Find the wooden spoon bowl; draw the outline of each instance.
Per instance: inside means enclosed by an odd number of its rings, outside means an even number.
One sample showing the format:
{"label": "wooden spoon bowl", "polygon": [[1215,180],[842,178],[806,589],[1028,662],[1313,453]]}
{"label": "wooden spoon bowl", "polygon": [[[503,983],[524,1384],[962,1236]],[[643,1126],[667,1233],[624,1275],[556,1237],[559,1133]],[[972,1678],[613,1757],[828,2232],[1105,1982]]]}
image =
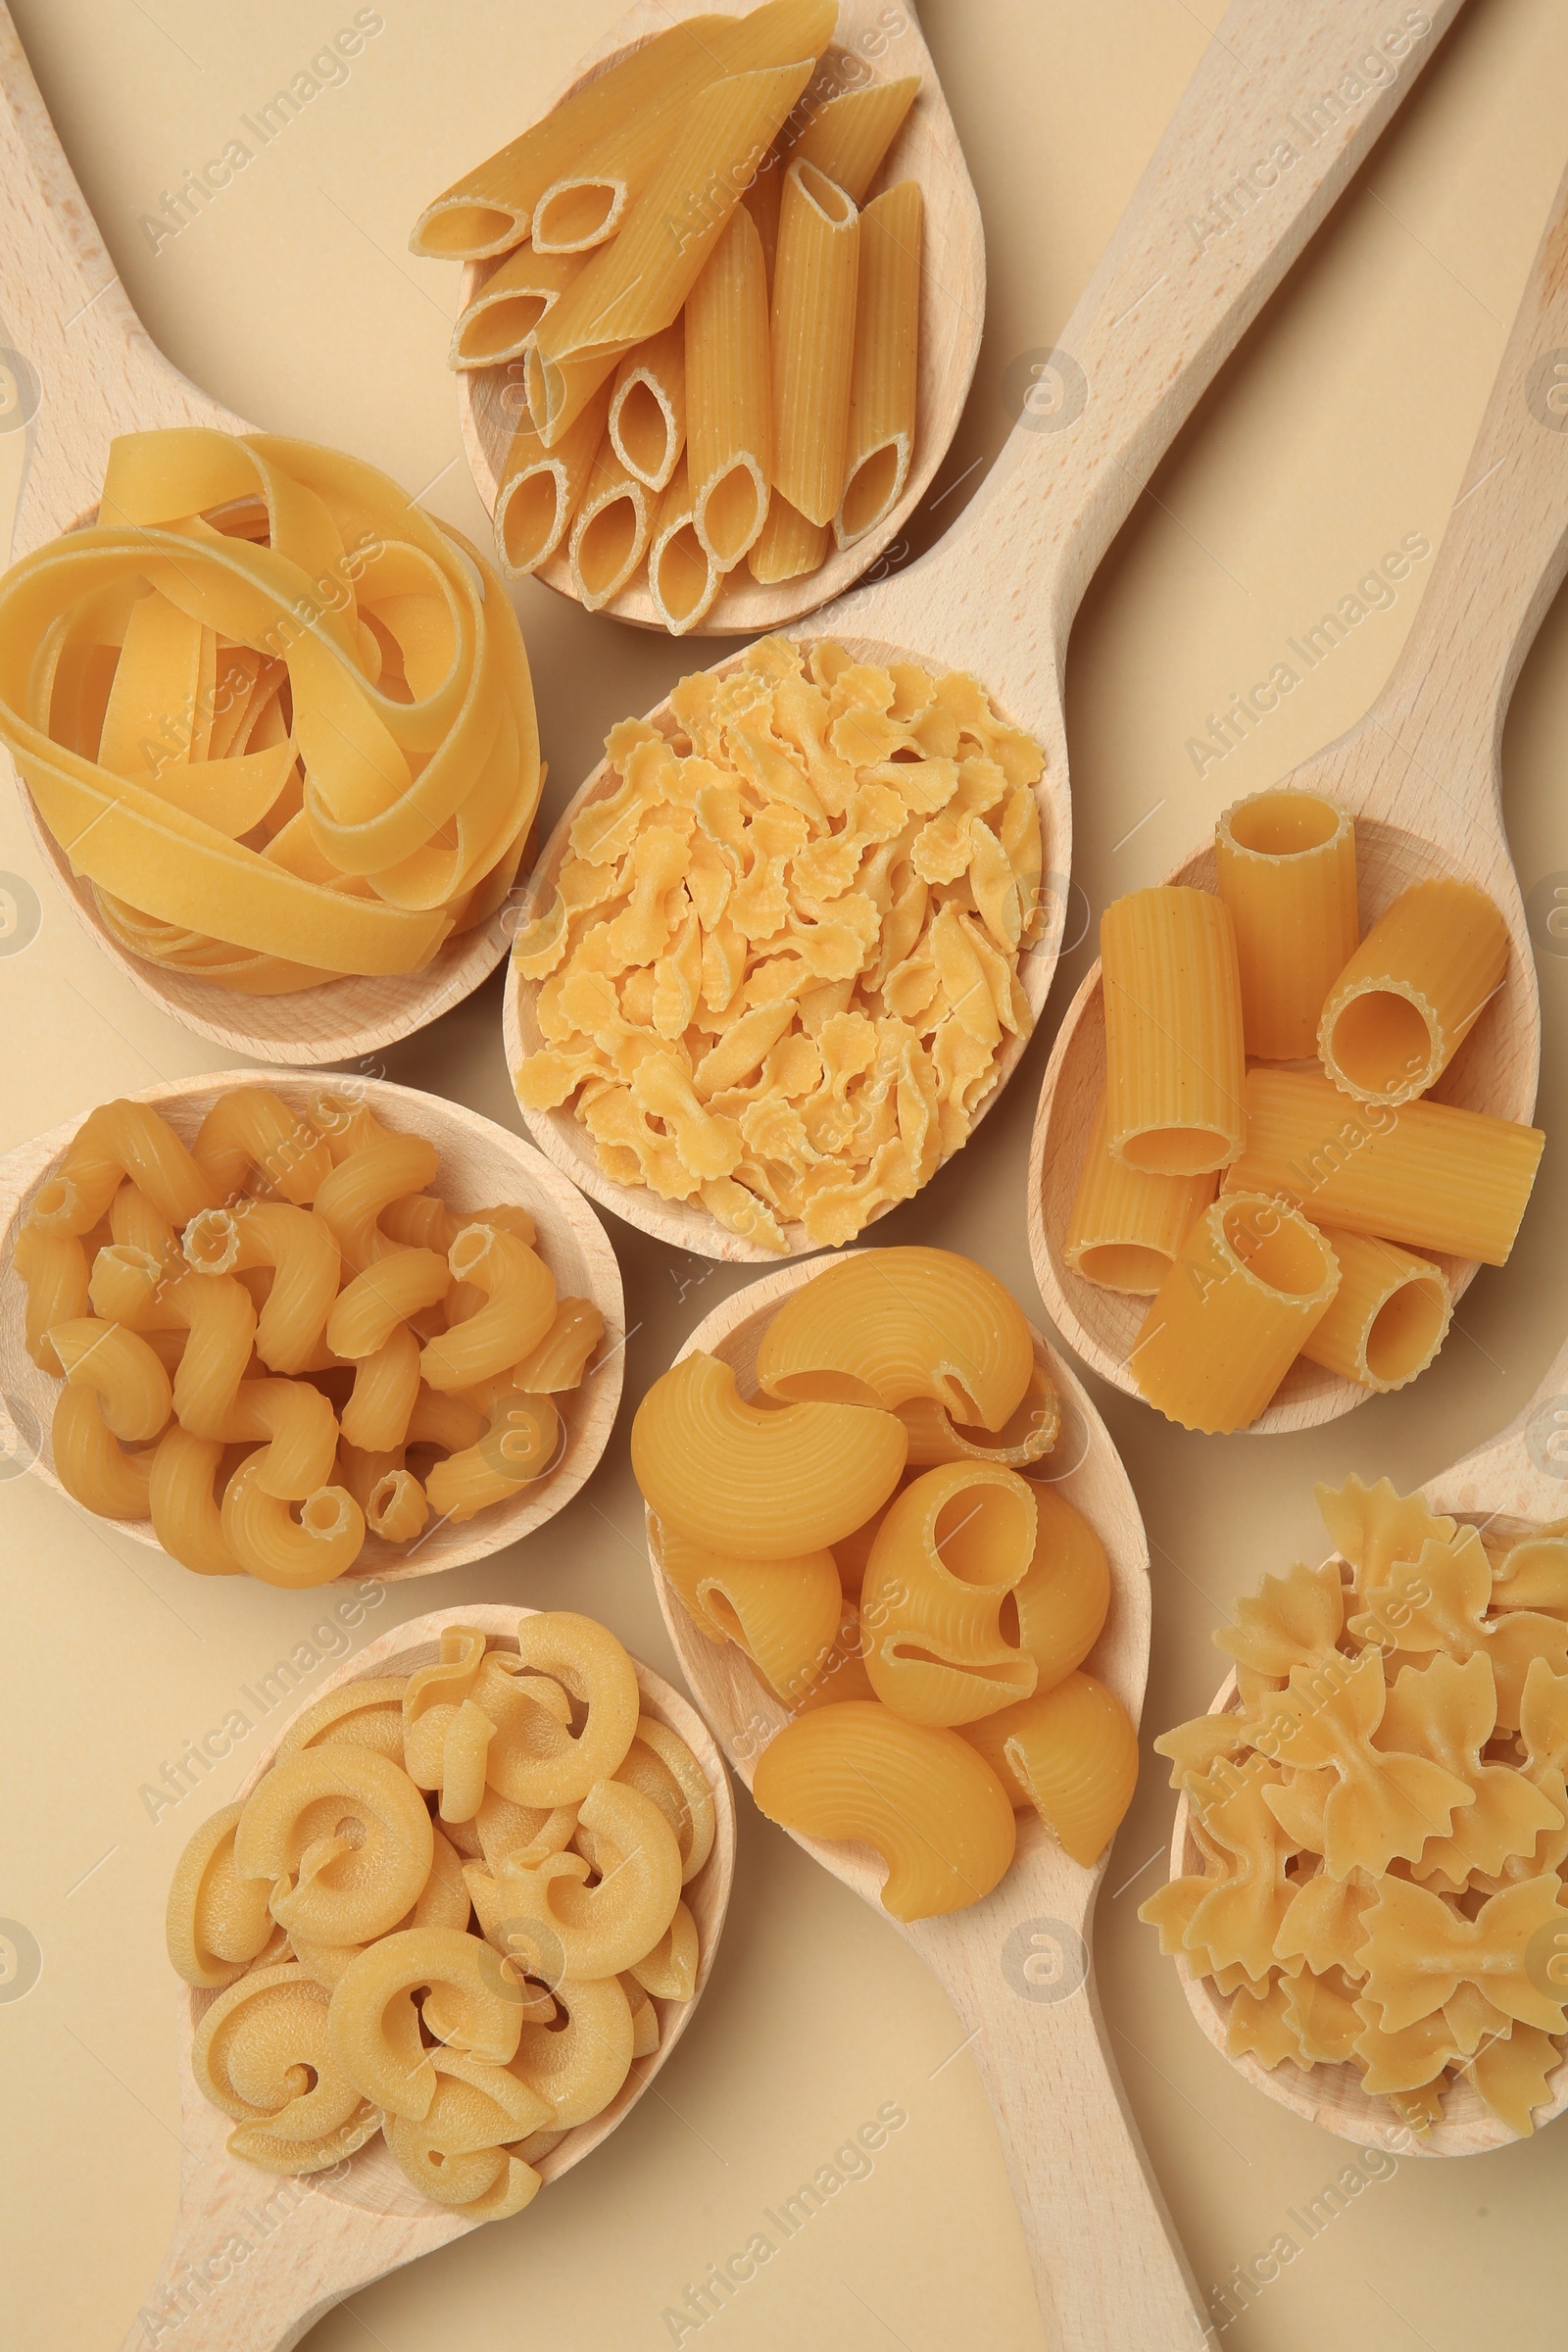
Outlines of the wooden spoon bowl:
{"label": "wooden spoon bowl", "polygon": [[[0,371],[41,393],[24,427],[6,439],[25,443],[23,459],[0,470],[0,566],[93,516],[111,441],[116,435],[172,426],[200,426],[241,435],[257,429],[193,385],[157,351],[130,306],[52,126],[9,12],[0,0],[0,247],[7,253],[6,330],[19,336],[21,369],[0,350]],[[16,783],[37,848],[74,912],[123,977],[176,1020],[227,1050],[271,1062],[308,1065],[353,1059],[409,1035],[448,1010],[474,990],[506,955],[511,932],[498,916],[448,942],[422,971],[391,977],[344,977],[281,997],[247,997],[127,955],[105,928],[88,882],[76,876],[19,774]]]}
{"label": "wooden spoon bowl", "polygon": [[[1522,2136],[1482,2101],[1470,2081],[1462,2077],[1446,2090],[1443,2116],[1424,2136],[1403,2127],[1390,2099],[1365,2092],[1359,2071],[1352,2063],[1302,2070],[1288,2058],[1269,2070],[1251,2052],[1236,2057],[1225,2048],[1233,1997],[1220,1996],[1211,1979],[1195,1977],[1179,1956],[1176,1964],[1190,2007],[1208,2039],[1252,2085],[1302,2118],[1361,2146],[1397,2147],[1400,2153],[1437,2157],[1472,2155],[1510,2144]],[[1560,1522],[1568,1511],[1568,1453],[1558,1458],[1551,1438],[1568,1425],[1568,1351],[1565,1347],[1529,1404],[1500,1435],[1426,1484],[1421,1491],[1434,1513],[1522,1537],[1544,1522]],[[1177,1803],[1170,1856],[1170,1877],[1202,1875],[1205,1865],[1191,1827],[1189,1800],[1184,1790]],[[1548,2075],[1549,2103],[1536,2111],[1537,2128],[1568,2111],[1567,2056]],[[1209,1714],[1241,1710],[1234,1672],[1217,1690]]]}
{"label": "wooden spoon bowl", "polygon": [[[462,1523],[438,1522],[412,1545],[396,1545],[369,1532],[350,1573],[390,1583],[469,1564],[521,1540],[558,1513],[585,1484],[605,1450],[619,1403],[624,1356],[624,1308],[617,1259],[598,1219],[581,1195],[524,1142],[463,1106],[383,1081],[354,1078],[323,1090],[349,1093],[395,1130],[424,1135],[440,1150],[441,1165],[431,1190],[458,1211],[515,1201],[536,1220],[540,1249],[563,1296],[591,1298],[605,1318],[606,1333],[582,1386],[558,1399],[564,1441],[551,1469],[508,1499]],[[0,1439],[61,1494],[49,1430],[61,1383],[34,1365],[24,1347],[24,1285],[13,1266],[15,1245],[31,1199],[58,1165],[81,1122],[74,1118],[0,1159]],[[306,1071],[235,1071],[167,1083],[131,1098],[154,1105],[188,1145],[219,1097],[236,1089],[265,1086],[303,1113],[324,1087]],[[159,1548],[151,1519],[105,1522],[135,1543]]]}
{"label": "wooden spoon bowl", "polygon": [[[750,635],[785,626],[847,589],[893,545],[934,478],[956,430],[977,363],[985,311],[985,251],[980,212],[951,114],[909,0],[890,12],[879,0],[841,0],[838,30],[801,103],[803,117],[841,91],[917,74],[921,85],[870,193],[911,178],[920,184],[925,204],[916,416],[910,467],[904,495],[876,528],[807,575],[770,586],[755,582],[743,559],[692,635]],[[527,416],[521,361],[458,372],[458,403],[463,439],[480,497],[492,516],[514,431]],[[624,55],[678,21],[712,12],[707,0],[640,0],[585,57],[539,114],[543,115]],[[644,575],[599,609],[635,625],[662,630]],[[577,602],[564,545],[533,576]],[[493,260],[466,265],[460,298],[466,308],[501,263]]]}
{"label": "wooden spoon bowl", "polygon": [[[1059,952],[1070,885],[1071,818],[1062,687],[1070,626],[1091,575],[1183,420],[1402,100],[1423,59],[1419,52],[1353,116],[1347,114],[1227,235],[1223,247],[1195,252],[1189,221],[1209,203],[1206,192],[1267,154],[1274,126],[1336,78],[1384,29],[1372,0],[1312,0],[1283,16],[1274,0],[1237,0],[1204,55],[1054,353],[1043,355],[1011,434],[987,481],[946,539],[910,567],[858,588],[815,615],[809,637],[834,636],[858,655],[971,671],[1004,716],[1041,744],[1044,862],[1038,937],[1018,974],[1035,1017],[1045,1004]],[[604,1177],[587,1135],[568,1111],[522,1113],[539,1146],[608,1207],[655,1237],[711,1258],[774,1263],[778,1254],[732,1233],[708,1212]],[[518,902],[519,926],[548,907],[573,815],[610,786],[601,764],[568,807]],[[536,983],[522,980],[514,962],[507,986],[506,1044],[511,1068],[538,1043]],[[979,1116],[997,1101],[1028,1041],[1011,1040]],[[1456,13],[1457,0],[1430,8],[1435,39]],[[799,1229],[786,1233],[792,1255],[814,1247]],[[668,726],[667,704],[649,717]]]}
{"label": "wooden spoon bowl", "polygon": [[[1504,915],[1512,945],[1504,980],[1437,1085],[1432,1099],[1517,1122],[1532,1119],[1539,1072],[1540,1010],[1534,955],[1501,815],[1500,744],[1509,699],[1529,646],[1568,567],[1568,446],[1536,416],[1529,389],[1541,356],[1568,342],[1568,177],[1564,177],[1533,268],[1451,517],[1407,641],[1383,691],[1354,727],[1294,770],[1281,787],[1325,796],[1354,816],[1362,934],[1411,882],[1452,875],[1488,891]],[[1100,963],[1079,988],[1055,1041],[1036,1114],[1030,1158],[1028,1223],[1035,1277],[1054,1321],[1087,1365],[1130,1395],[1139,1395],[1128,1358],[1150,1304],[1089,1284],[1064,1259],[1070,1216],[1106,1065]],[[1250,1431],[1258,1435],[1320,1425],[1355,1408],[1373,1393],[1300,1358]],[[1165,880],[1213,890],[1216,862],[1211,842]],[[1479,1270],[1476,1261],[1436,1256],[1459,1298]]]}
{"label": "wooden spoon bowl", "polygon": [[[932,1968],[961,2017],[994,2108],[1053,2344],[1185,2351],[1195,2340],[1196,2292],[1161,2195],[1126,2112],[1089,1958],[1093,1910],[1109,1853],[1088,1871],[1071,1861],[1028,1811],[1019,1816],[1016,1857],[998,1888],[985,1900],[952,1916],[902,1923],[881,1910],[882,1862],[867,1846],[791,1834],[802,1848],[880,1913]],[[1092,1401],[1063,1359],[1035,1332],[1035,1353],[1062,1399],[1062,1431],[1054,1452],[1029,1474],[1048,1479],[1094,1524],[1110,1559],[1111,1599],[1104,1630],[1085,1662],[1138,1721],[1148,1668],[1152,1607],[1147,1542],[1128,1477]],[[716,1643],[697,1626],[661,1568],[657,1521],[648,1512],[648,1538],[661,1606],[687,1683],[719,1743],[749,1788],[757,1759],[790,1716],[738,1646]],[[819,1269],[796,1264],[752,1284],[725,1300],[693,1332],[680,1353],[707,1351],[733,1367],[742,1396],[755,1397],[757,1349],[775,1309]]]}
{"label": "wooden spoon bowl", "polygon": [[[286,2352],[341,2299],[412,2260],[457,2240],[482,2225],[419,2196],[379,2137],[325,2176],[281,2180],[227,2154],[231,2122],[201,2095],[191,2071],[192,2035],[216,1994],[180,1986],[177,2011],[182,2160],[178,2220],[162,2271],[144,2308],[170,2312],[183,2352]],[[643,2095],[683,2034],[708,1985],[734,1880],[735,1803],[721,1755],[688,1700],[635,1659],[644,1710],[678,1735],[694,1752],[715,1795],[716,1834],[710,1858],[683,1892],[698,1926],[700,1953],[695,1991],[687,2003],[655,1999],[661,2029],[659,2049],[634,2065],[619,2092],[600,2116],[570,2132],[535,2165],[548,2186],[597,2149]],[[410,1673],[439,1658],[442,1628],[458,1623],[484,1631],[494,1645],[514,1647],[517,1621],[534,1611],[483,1604],[434,1613],[392,1628],[327,1679],[313,1699],[365,1678]],[[236,1793],[247,1797],[274,1759],[286,1724]],[[219,2280],[207,2297],[177,2300],[190,2271]],[[237,2236],[249,2251],[244,2263],[204,2268]],[[123,2352],[139,2352],[150,2338],[139,2317]]]}

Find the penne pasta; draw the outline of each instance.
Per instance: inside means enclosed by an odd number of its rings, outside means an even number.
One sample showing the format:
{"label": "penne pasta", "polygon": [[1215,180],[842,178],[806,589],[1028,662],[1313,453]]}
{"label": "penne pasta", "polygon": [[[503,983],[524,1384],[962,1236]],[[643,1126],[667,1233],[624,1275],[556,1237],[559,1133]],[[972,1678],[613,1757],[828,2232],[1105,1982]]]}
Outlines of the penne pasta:
{"label": "penne pasta", "polygon": [[1396,1104],[1408,1102],[1434,1085],[1503,980],[1509,954],[1508,927],[1492,898],[1474,886],[1451,878],[1416,883],[1395,900],[1340,972],[1323,1006],[1317,1037],[1323,1066],[1337,1086],[1364,1102]]}
{"label": "penne pasta", "polygon": [[1242,1003],[1234,927],[1227,909],[1210,892],[1163,885],[1128,894],[1108,906],[1100,925],[1105,1033],[1107,1144],[1113,1157],[1144,1174],[1196,1175],[1223,1167],[1236,1158],[1244,1140],[1243,1085],[1245,1074]]}
{"label": "penne pasta", "polygon": [[1213,1171],[1194,1176],[1151,1174],[1129,1167],[1112,1157],[1106,1143],[1106,1108],[1103,1091],[1094,1120],[1067,1230],[1064,1253],[1067,1264],[1084,1278],[1103,1288],[1131,1295],[1157,1292],[1188,1233],[1214,1198],[1218,1180]]}
{"label": "penne pasta", "polygon": [[748,556],[748,567],[759,584],[771,585],[814,571],[822,564],[830,538],[828,527],[811,522],[774,487],[771,493],[767,515],[762,530]]}
{"label": "penne pasta", "polygon": [[1341,1270],[1340,1288],[1326,1314],[1304,1342],[1301,1352],[1311,1360],[1378,1394],[1403,1387],[1432,1362],[1446,1338],[1452,1312],[1451,1292],[1442,1269],[1387,1241],[1336,1228],[1325,1228],[1322,1236],[1333,1250]]}
{"label": "penne pasta", "polygon": [[669,328],[626,355],[615,372],[607,424],[612,448],[627,471],[651,490],[662,491],[671,479],[685,444],[687,431],[687,334],[679,318]]}
{"label": "penne pasta", "polygon": [[1266,1407],[1285,1373],[1333,1301],[1340,1280],[1337,1260],[1323,1236],[1289,1203],[1256,1192],[1226,1192],[1196,1223],[1152,1304],[1128,1359],[1141,1394],[1168,1418],[1190,1428],[1215,1435],[1243,1429]]}
{"label": "penne pasta", "polygon": [[784,179],[772,295],[773,484],[811,523],[830,523],[840,504],[846,472],[859,251],[859,219],[855,203],[810,163],[791,165]]}
{"label": "penne pasta", "polygon": [[861,214],[854,360],[851,386],[846,481],[832,526],[840,549],[850,546],[880,524],[903,496],[911,464],[915,422],[923,197],[917,182],[906,181],[876,198]]}
{"label": "penne pasta", "polygon": [[540,320],[569,285],[583,265],[577,256],[540,254],[531,246],[522,246],[504,260],[459,316],[449,353],[449,366],[457,370],[493,366],[519,357]]}
{"label": "penne pasta", "polygon": [[819,109],[786,153],[785,165],[800,161],[814,165],[858,205],[861,205],[919,89],[919,76],[906,76],[842,92]]}
{"label": "penne pasta", "polygon": [[600,447],[590,482],[571,524],[569,558],[573,586],[586,611],[594,612],[612,599],[637,570],[646,553],[651,525],[650,498],[645,484],[630,473],[607,439]]}
{"label": "penne pasta", "polygon": [[1317,1051],[1318,1021],[1331,987],[1354,952],[1358,938],[1355,839],[1351,817],[1325,799],[1296,790],[1270,790],[1251,796],[1223,812],[1216,828],[1217,889],[1235,927],[1247,1050],[1265,1059],[1296,1059]]}
{"label": "penne pasta", "polygon": [[695,531],[700,545],[721,571],[731,568],[755,544],[766,520],[771,464],[769,315],[765,266],[757,227],[747,208],[738,205],[688,298],[685,314],[686,370],[690,401],[689,471]]}
{"label": "penne pasta", "polygon": [[506,576],[514,580],[532,573],[556,552],[565,534],[591,478],[608,420],[612,387],[605,382],[554,449],[547,449],[531,422],[518,428],[505,463],[494,516],[499,563]]}
{"label": "penne pasta", "polygon": [[776,145],[760,167],[742,200],[758,230],[768,285],[771,290],[776,254],[779,213],[784,172],[783,154]]}
{"label": "penne pasta", "polygon": [[647,558],[650,594],[658,616],[673,636],[685,635],[705,616],[722,585],[723,573],[697,536],[687,457],[684,452],[655,515]]}
{"label": "penne pasta", "polygon": [[1243,1153],[1226,1174],[1222,1196],[1233,1189],[1280,1194],[1304,1207],[1319,1223],[1387,1238],[1414,1250],[1434,1250],[1500,1266],[1508,1259],[1532,1189],[1545,1138],[1538,1129],[1446,1104],[1418,1101],[1396,1107],[1358,1104],[1319,1075],[1254,1068],[1246,1078],[1247,1141]]}

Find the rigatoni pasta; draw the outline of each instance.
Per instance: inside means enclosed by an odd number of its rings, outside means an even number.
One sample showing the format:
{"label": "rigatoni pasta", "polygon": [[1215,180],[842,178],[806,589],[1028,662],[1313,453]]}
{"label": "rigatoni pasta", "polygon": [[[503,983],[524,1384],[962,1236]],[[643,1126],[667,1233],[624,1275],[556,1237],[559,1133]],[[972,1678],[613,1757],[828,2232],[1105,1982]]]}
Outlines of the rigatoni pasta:
{"label": "rigatoni pasta", "polygon": [[1226,1167],[1243,1147],[1245,1059],[1240,981],[1234,927],[1225,905],[1207,892],[1163,885],[1130,894],[1109,906],[1100,923],[1105,1032],[1107,1144],[1113,1157],[1138,1172],[1188,1177]]}
{"label": "rigatoni pasta", "polygon": [[1476,886],[1450,878],[1418,883],[1396,897],[1339,973],[1322,1010],[1317,1039],[1324,1069],[1335,1085],[1363,1102],[1396,1104],[1412,1100],[1436,1083],[1502,980],[1511,951],[1507,927],[1497,906]]}
{"label": "rigatoni pasta", "polygon": [[1188,1233],[1216,1195],[1218,1174],[1177,1175],[1150,1173],[1127,1166],[1112,1155],[1107,1143],[1106,1100],[1102,1091],[1094,1119],[1068,1225],[1064,1250],[1065,1262],[1085,1279],[1109,1290],[1135,1295],[1157,1292]]}
{"label": "rigatoni pasta", "polygon": [[1340,1287],[1327,1312],[1303,1344],[1301,1352],[1309,1359],[1378,1394],[1403,1387],[1434,1359],[1446,1337],[1452,1314],[1452,1293],[1442,1268],[1387,1241],[1327,1226],[1322,1232],[1340,1266]]}
{"label": "rigatoni pasta", "polygon": [[1261,1193],[1226,1192],[1194,1225],[1158,1291],[1129,1354],[1129,1367],[1143,1395],[1169,1418],[1211,1434],[1242,1429],[1263,1410],[1290,1365],[1333,1301],[1340,1280],[1337,1260],[1322,1235],[1288,1204]]}
{"label": "rigatoni pasta", "polygon": [[1319,1018],[1329,991],[1356,948],[1359,938],[1354,827],[1348,813],[1320,796],[1294,790],[1268,790],[1236,804],[1217,821],[1216,841],[1217,893],[1231,914],[1237,943],[1246,1043],[1250,1052],[1265,1059],[1297,1059],[1315,1053]]}

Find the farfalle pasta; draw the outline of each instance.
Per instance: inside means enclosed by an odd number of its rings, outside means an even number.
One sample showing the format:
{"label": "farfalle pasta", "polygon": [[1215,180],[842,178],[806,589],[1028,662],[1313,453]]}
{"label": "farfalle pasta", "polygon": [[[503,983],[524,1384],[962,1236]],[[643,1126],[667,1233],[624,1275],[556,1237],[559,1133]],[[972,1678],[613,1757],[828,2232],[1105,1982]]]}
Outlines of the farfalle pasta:
{"label": "farfalle pasta", "polygon": [[680,1359],[648,1394],[633,1425],[632,1451],[659,1566],[703,1638],[738,1646],[790,1715],[760,1756],[753,1791],[763,1812],[799,1834],[869,1843],[888,1866],[882,1902],[901,1919],[957,1910],[989,1893],[1012,1860],[1015,1811],[1033,1810],[1073,1859],[1090,1868],[1103,1851],[1130,1802],[1137,1770],[1137,1733],[1116,1696],[1081,1668],[1100,1636],[1111,1595],[1108,1564],[1100,1536],[1048,1479],[1061,1406],[1018,1304],[988,1270],[950,1251],[912,1248],[856,1253],[796,1287],[766,1322],[755,1353],[759,1402],[743,1398],[729,1364],[697,1352]]}
{"label": "farfalle pasta", "polygon": [[507,897],[522,855],[542,783],[527,657],[502,581],[479,554],[368,465],[300,441],[179,426],[113,441],[96,523],[38,548],[0,579],[0,732],[55,839],[92,888],[100,916],[116,943],[142,960],[241,993],[278,995],[347,974],[393,975],[421,970],[448,939],[485,920]]}
{"label": "farfalle pasta", "polygon": [[[640,1711],[636,1669],[611,1634],[583,1616],[523,1616],[514,1648],[463,1626],[445,1628],[436,1660],[411,1674],[348,1683],[297,1716],[252,1793],[201,1826],[176,1867],[166,1917],[171,1961],[201,1997],[191,2062],[202,2093],[234,2121],[228,2151],[274,2173],[311,2173],[341,2162],[379,2132],[404,2173],[427,2197],[478,2219],[499,2218],[528,2203],[542,2183],[534,2163],[564,2132],[598,2116],[620,2090],[634,2057],[659,2049],[669,2006],[694,1997],[701,1955],[699,1930],[681,1891],[697,1883],[713,1848],[716,1808],[705,1770],[676,1733]],[[506,1796],[507,1696],[524,1688],[572,1752],[554,1766],[577,1793],[553,1813],[531,1812]],[[587,1704],[581,1736],[568,1735],[574,1707]]]}
{"label": "farfalle pasta", "polygon": [[574,1108],[607,1177],[706,1208],[721,1225],[781,1252],[794,1225],[813,1244],[842,1244],[893,1201],[908,1198],[962,1145],[1033,1017],[1017,970],[1041,920],[1040,747],[1002,719],[972,677],[858,662],[830,640],[803,647],[776,636],[751,646],[724,678],[700,672],[673,689],[667,732],[638,719],[611,731],[608,789],[574,818],[552,899],[514,941],[515,970],[530,985],[539,1041],[513,1075],[524,1110]]}
{"label": "farfalle pasta", "polygon": [[12,1263],[26,1292],[24,1342],[35,1365],[62,1380],[51,1428],[56,1473],[84,1508],[119,1519],[149,1519],[164,1549],[199,1574],[249,1574],[289,1589],[322,1584],[351,1568],[370,1535],[411,1545],[436,1521],[463,1521],[546,1478],[565,1450],[567,1396],[587,1378],[606,1326],[592,1299],[560,1297],[526,1210],[512,1203],[459,1215],[425,1188],[440,1180],[439,1152],[426,1137],[385,1129],[370,1110],[323,1089],[301,1110],[265,1086],[221,1094],[188,1146],[154,1106],[125,1100],[90,1114],[23,1213]]}
{"label": "farfalle pasta", "polygon": [[1177,1727],[1154,1741],[1170,1760],[1203,1870],[1174,1879],[1142,1906],[1167,1953],[1228,2000],[1227,2048],[1275,2066],[1353,2068],[1366,2094],[1389,2097],[1405,2127],[1425,2135],[1462,2081],[1520,2136],[1557,2088],[1568,2032],[1558,1954],[1568,1946],[1568,1586],[1544,1574],[1560,1533],[1503,1535],[1432,1513],[1423,1499],[1352,1478],[1318,1497],[1339,1557],[1265,1580],[1214,1639],[1235,1659],[1238,1696],[1231,1710]]}

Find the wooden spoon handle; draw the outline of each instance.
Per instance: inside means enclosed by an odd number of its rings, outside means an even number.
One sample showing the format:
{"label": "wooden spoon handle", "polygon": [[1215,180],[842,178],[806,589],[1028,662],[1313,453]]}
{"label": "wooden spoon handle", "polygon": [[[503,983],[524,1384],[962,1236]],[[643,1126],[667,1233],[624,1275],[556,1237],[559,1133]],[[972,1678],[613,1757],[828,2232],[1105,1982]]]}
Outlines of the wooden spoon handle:
{"label": "wooden spoon handle", "polygon": [[[1568,174],[1564,172],[1531,270],[1456,501],[1411,629],[1378,707],[1379,715],[1410,758],[1437,776],[1491,773],[1497,834],[1501,837],[1497,749],[1511,694],[1527,652],[1568,568]],[[1395,762],[1384,770],[1387,791],[1396,794],[1408,770]]]}
{"label": "wooden spoon handle", "polygon": [[[924,561],[863,595],[866,632],[939,646],[948,659],[973,666],[1009,703],[1032,709],[1035,697],[1009,692],[1011,673],[1042,659],[1064,662],[1066,636],[1083,590],[1164,452],[1226,359],[1385,128],[1459,7],[1459,0],[1430,0],[1419,35],[1382,0],[1235,0],[1209,43],[1059,343],[1020,392],[1020,418],[984,487],[951,533]],[[941,633],[931,628],[932,590],[943,605]],[[852,628],[858,597],[834,612]]]}
{"label": "wooden spoon handle", "polygon": [[1052,2352],[1193,2352],[1206,2333],[1196,2285],[1132,2122],[1108,2044],[1090,1967],[1085,1874],[1055,1848],[1044,1846],[1016,1863],[995,1894],[978,1910],[915,1924],[904,1931],[943,1983],[966,2030],[993,2108],[1029,2250]]}
{"label": "wooden spoon handle", "polygon": [[0,537],[14,519],[14,552],[23,555],[62,531],[97,501],[110,440],[116,433],[170,424],[201,424],[247,431],[244,422],[197,390],[157,351],[131,309],[57,137],[9,11],[0,3],[0,249],[7,257],[4,302],[5,334],[17,339],[0,361],[0,427],[9,414],[27,438],[24,461],[0,472],[0,491],[10,484],[10,514],[0,511]]}
{"label": "wooden spoon handle", "polygon": [[1529,1402],[1500,1434],[1430,1482],[1424,1491],[1434,1507],[1446,1513],[1487,1514],[1548,1523],[1568,1521],[1568,1346],[1565,1342]]}

